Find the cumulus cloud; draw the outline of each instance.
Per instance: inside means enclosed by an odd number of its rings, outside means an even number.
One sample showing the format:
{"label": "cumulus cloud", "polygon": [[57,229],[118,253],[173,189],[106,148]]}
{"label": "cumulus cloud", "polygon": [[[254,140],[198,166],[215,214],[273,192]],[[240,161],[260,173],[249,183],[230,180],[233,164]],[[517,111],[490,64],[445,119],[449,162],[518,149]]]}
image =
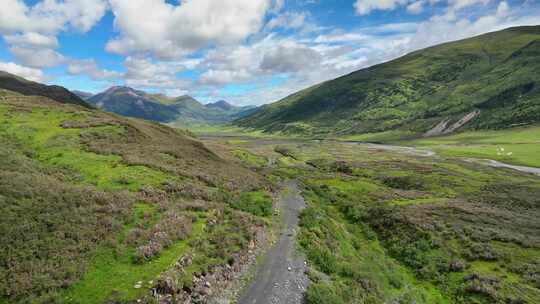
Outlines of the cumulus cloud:
{"label": "cumulus cloud", "polygon": [[354,5],[356,9],[357,14],[362,15],[366,15],[370,13],[375,10],[392,10],[401,5],[407,4],[408,0],[357,0]]}
{"label": "cumulus cloud", "polygon": [[25,32],[27,33],[7,35],[3,38],[8,44],[29,47],[34,47],[55,48],[58,46],[58,42],[56,36],[49,36],[34,32]]}
{"label": "cumulus cloud", "polygon": [[406,6],[408,13],[417,14],[421,12],[426,4],[434,4],[445,1],[447,2],[448,7],[455,11],[463,9],[467,7],[480,4],[485,5],[492,1],[490,0],[357,0],[354,5],[357,15],[367,15],[378,10],[393,10],[402,6]]}
{"label": "cumulus cloud", "polygon": [[199,79],[199,83],[203,85],[207,85],[214,86],[224,85],[232,83],[241,83],[253,79],[253,75],[249,71],[245,69],[241,70],[212,70],[212,69],[203,73]]}
{"label": "cumulus cloud", "polygon": [[3,0],[0,12],[0,32],[7,33],[27,32],[50,33],[56,33],[68,26],[83,32],[87,32],[92,26],[102,18],[107,8],[107,2],[104,0],[89,0],[67,1],[50,0],[40,1],[34,5],[29,7],[21,0]]}
{"label": "cumulus cloud", "polygon": [[96,63],[94,59],[86,59],[82,60],[73,60],[69,63],[68,68],[68,72],[72,75],[85,75],[89,76],[92,80],[112,80],[121,78],[123,75],[122,73],[99,68]]}
{"label": "cumulus cloud", "polygon": [[30,7],[23,0],[3,0],[0,12],[0,31],[6,43],[10,45],[9,49],[17,61],[26,66],[44,68],[67,63],[69,60],[55,50],[58,46],[57,34],[62,31],[72,29],[85,33],[97,23],[104,15],[108,6],[106,0],[73,0],[69,1],[49,0],[39,1]]}
{"label": "cumulus cloud", "polygon": [[421,0],[410,3],[407,7],[407,11],[410,13],[414,14],[418,14],[422,12],[424,7],[425,2]]}
{"label": "cumulus cloud", "polygon": [[62,55],[55,51],[51,49],[38,49],[34,48],[24,47],[15,46],[10,48],[10,52],[14,55],[18,62],[20,62],[24,65],[42,68],[47,67],[51,67],[59,65],[67,62],[67,59]]}
{"label": "cumulus cloud", "polygon": [[224,1],[201,0],[195,1],[183,1],[178,5],[173,5],[162,0],[111,0],[111,6],[115,16],[115,26],[121,32],[120,36],[110,41],[105,48],[110,52],[125,55],[136,53],[148,53],[161,58],[178,58],[202,48],[216,44],[220,45],[239,42],[260,29],[267,11],[270,7],[270,0],[246,0]]}
{"label": "cumulus cloud", "polygon": [[4,71],[32,81],[41,82],[45,79],[42,71],[38,69],[30,68],[19,65],[12,62],[0,62],[0,71]]}
{"label": "cumulus cloud", "polygon": [[300,29],[306,26],[307,22],[308,14],[303,12],[286,12],[271,19],[266,25],[266,29],[271,30],[275,28],[294,29]]}
{"label": "cumulus cloud", "polygon": [[311,68],[321,62],[322,56],[315,50],[304,46],[292,44],[294,45],[282,45],[272,49],[265,54],[261,63],[260,66],[262,70],[280,73],[296,72]]}
{"label": "cumulus cloud", "polygon": [[126,58],[124,64],[126,71],[124,78],[127,85],[139,87],[170,89],[185,89],[189,87],[190,83],[189,81],[180,79],[177,76],[178,73],[186,69],[186,67],[194,63],[190,61],[174,62],[155,62],[149,58],[137,57],[130,57],[132,56]]}

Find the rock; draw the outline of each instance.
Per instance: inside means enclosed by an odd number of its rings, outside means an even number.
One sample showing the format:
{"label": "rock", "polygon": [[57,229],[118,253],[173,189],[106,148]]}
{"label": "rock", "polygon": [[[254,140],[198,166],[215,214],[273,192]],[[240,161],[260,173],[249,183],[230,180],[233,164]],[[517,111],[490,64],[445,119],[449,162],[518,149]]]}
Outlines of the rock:
{"label": "rock", "polygon": [[208,289],[209,288],[211,287],[211,283],[207,281],[206,280],[205,285]]}
{"label": "rock", "polygon": [[136,289],[139,289],[143,286],[139,284],[135,284],[137,285],[134,285],[135,290]]}
{"label": "rock", "polygon": [[288,269],[288,271],[292,271],[292,268],[290,266],[286,269]]}
{"label": "rock", "polygon": [[454,272],[459,272],[465,269],[466,266],[464,261],[460,260],[455,260],[451,262],[449,266],[449,269]]}

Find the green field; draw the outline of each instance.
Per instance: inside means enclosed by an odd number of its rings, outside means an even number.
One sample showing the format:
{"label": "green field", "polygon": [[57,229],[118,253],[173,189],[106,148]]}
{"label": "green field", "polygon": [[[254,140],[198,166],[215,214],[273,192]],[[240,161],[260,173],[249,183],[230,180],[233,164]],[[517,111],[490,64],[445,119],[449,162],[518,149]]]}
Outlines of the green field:
{"label": "green field", "polygon": [[492,159],[512,164],[536,167],[540,167],[540,127],[528,127],[494,131],[475,131],[459,133],[454,135],[420,139],[409,141],[395,141],[396,144],[410,145],[422,148],[429,148],[444,156],[455,156]]}

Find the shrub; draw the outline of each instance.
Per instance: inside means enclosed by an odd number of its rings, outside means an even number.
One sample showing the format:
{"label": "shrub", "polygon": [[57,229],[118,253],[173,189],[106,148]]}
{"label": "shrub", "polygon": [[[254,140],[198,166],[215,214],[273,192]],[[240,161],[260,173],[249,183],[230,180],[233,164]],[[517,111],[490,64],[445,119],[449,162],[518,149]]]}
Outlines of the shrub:
{"label": "shrub", "polygon": [[237,201],[232,204],[233,208],[247,212],[257,216],[267,217],[272,214],[272,205],[273,207],[272,197],[268,193],[261,191],[254,192],[248,192],[242,193],[239,197]]}

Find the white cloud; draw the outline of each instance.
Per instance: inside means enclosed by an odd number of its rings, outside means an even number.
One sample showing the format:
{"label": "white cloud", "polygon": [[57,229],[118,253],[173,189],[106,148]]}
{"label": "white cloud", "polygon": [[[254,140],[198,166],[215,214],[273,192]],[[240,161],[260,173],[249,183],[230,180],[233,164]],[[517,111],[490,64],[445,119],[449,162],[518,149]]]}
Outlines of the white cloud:
{"label": "white cloud", "polygon": [[264,56],[260,65],[260,68],[264,71],[268,71],[278,73],[293,73],[312,68],[317,66],[322,61],[322,57],[318,52],[311,48],[293,43],[293,44],[280,45],[268,51]]}
{"label": "white cloud", "polygon": [[25,65],[33,67],[39,67],[39,68],[56,66],[67,62],[67,59],[62,55],[55,51],[51,49],[43,48],[45,49],[39,49],[23,47],[16,46],[10,48],[10,52],[14,55],[18,62],[20,62]]}
{"label": "white cloud", "polygon": [[94,24],[100,20],[105,13],[108,3],[104,0],[76,0],[69,1],[47,0],[41,1],[30,7],[26,5],[24,1],[20,0],[2,0],[2,8],[0,11],[0,32],[7,33],[27,32],[48,33],[56,33],[68,26],[76,29],[82,32],[87,32]]}
{"label": "white cloud", "polygon": [[430,4],[432,5],[444,1],[446,1],[449,8],[453,11],[458,11],[471,6],[480,4],[485,5],[491,2],[491,0],[356,0],[354,6],[358,15],[367,15],[374,11],[381,10],[394,10],[399,7],[406,6],[408,13],[417,14],[422,12],[426,4]]}
{"label": "white cloud", "polygon": [[27,33],[8,35],[4,36],[4,40],[9,44],[14,45],[29,47],[34,47],[55,48],[58,46],[58,42],[56,36],[50,36],[44,35],[34,32],[25,32]]}
{"label": "white cloud", "polygon": [[320,35],[315,38],[314,43],[340,43],[347,42],[345,43],[358,42],[365,41],[371,37],[362,33],[350,32],[346,32],[338,31],[340,32],[329,33],[331,34]]}
{"label": "white cloud", "polygon": [[301,12],[286,12],[275,17],[270,20],[266,25],[266,30],[271,30],[275,28],[294,29],[298,29],[302,28],[306,25],[308,14]]}
{"label": "white cloud", "polygon": [[407,11],[410,13],[414,14],[418,14],[422,12],[425,4],[423,0],[419,0],[412,3],[407,6]]}
{"label": "white cloud", "polygon": [[485,5],[492,1],[490,0],[448,0],[449,4],[453,9],[458,10],[471,6],[479,4]]}
{"label": "white cloud", "polygon": [[250,35],[259,31],[267,11],[270,7],[270,0],[246,0],[224,1],[203,0],[193,1],[182,1],[178,6],[167,3],[163,0],[111,0],[111,6],[115,16],[115,25],[121,36],[108,42],[106,49],[110,52],[126,55],[128,54],[146,52],[161,58],[177,58],[208,46],[238,43]]}
{"label": "white cloud", "polygon": [[199,83],[203,85],[207,85],[214,86],[224,85],[232,83],[239,83],[247,81],[251,79],[252,81],[252,75],[249,71],[244,69],[245,70],[209,70],[203,73],[199,79]]}
{"label": "white cloud", "polygon": [[354,6],[358,15],[366,15],[370,13],[375,10],[392,10],[401,5],[407,4],[408,0],[357,0]]}
{"label": "white cloud", "polygon": [[94,80],[109,80],[118,79],[124,75],[119,72],[102,69],[99,68],[96,63],[93,59],[86,59],[84,60],[73,60],[69,63],[68,68],[68,73],[75,75],[81,75],[79,74],[87,75]]}
{"label": "white cloud", "polygon": [[38,69],[30,68],[19,65],[12,62],[0,62],[0,71],[4,71],[24,78],[32,81],[41,82],[45,79],[42,71]]}
{"label": "white cloud", "polygon": [[151,88],[178,89],[185,89],[189,87],[190,81],[179,79],[176,74],[186,69],[186,67],[194,63],[190,61],[182,62],[153,62],[150,58],[134,57],[127,57],[124,63],[126,70],[125,77],[124,79],[127,85],[131,86]]}
{"label": "white cloud", "polygon": [[10,46],[9,50],[14,56],[16,60],[24,65],[34,67],[50,67],[67,63],[68,59],[54,49],[58,47],[57,34],[62,31],[74,29],[83,33],[91,29],[104,15],[108,6],[106,0],[73,0],[69,1],[49,0],[40,1],[30,7],[23,0],[2,0],[0,15],[0,34],[4,34],[4,39]]}

